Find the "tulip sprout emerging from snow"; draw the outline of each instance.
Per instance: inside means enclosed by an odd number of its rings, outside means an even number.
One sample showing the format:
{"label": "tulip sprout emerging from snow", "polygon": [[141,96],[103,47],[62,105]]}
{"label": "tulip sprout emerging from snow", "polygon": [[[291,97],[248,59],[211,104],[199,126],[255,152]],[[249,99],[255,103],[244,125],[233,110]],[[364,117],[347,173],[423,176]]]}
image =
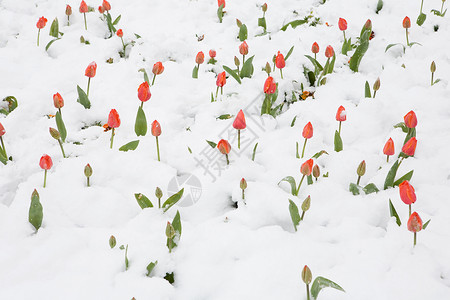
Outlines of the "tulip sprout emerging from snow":
{"label": "tulip sprout emerging from snow", "polygon": [[66,158],[63,146],[61,139],[61,137],[60,132],[56,129],[50,127],[49,130],[50,134],[54,139],[58,141],[60,147],[64,158]]}
{"label": "tulip sprout emerging from snow", "polygon": [[374,82],[373,88],[374,92],[373,98],[375,98],[376,94],[380,87],[381,81],[380,83],[380,78],[376,78],[378,79]]}
{"label": "tulip sprout emerging from snow", "polygon": [[447,9],[444,11],[443,12],[443,7],[446,0],[442,0],[442,3],[440,11],[433,9],[430,11],[432,12],[436,15],[442,17],[444,17],[446,13]]}
{"label": "tulip sprout emerging from snow", "polygon": [[245,196],[244,192],[247,187],[247,183],[245,179],[243,177],[240,182],[240,187],[242,191],[242,201],[243,199],[245,203]]}
{"label": "tulip sprout emerging from snow", "polygon": [[434,61],[431,64],[430,68],[431,74],[431,85],[435,85],[434,84],[439,82],[441,80],[439,79],[434,80],[434,74],[436,70],[436,65]]}
{"label": "tulip sprout emerging from snow", "polygon": [[365,174],[366,170],[366,164],[364,159],[359,165],[357,169],[357,174],[358,176],[357,183],[355,184],[359,185],[361,177]]}
{"label": "tulip sprout emerging from snow", "polygon": [[70,5],[66,5],[66,8],[65,13],[67,16],[67,25],[70,26],[70,16],[72,13],[72,9]]}
{"label": "tulip sprout emerging from snow", "polygon": [[116,245],[116,238],[112,235],[111,234],[109,241],[110,248],[113,249]]}
{"label": "tulip sprout emerging from snow", "polygon": [[168,220],[165,233],[168,240],[168,243],[169,253],[171,253],[173,246],[173,239],[175,236],[175,230],[171,223]]}
{"label": "tulip sprout emerging from snow", "polygon": [[320,276],[316,277],[312,285],[310,291],[309,284],[311,283],[312,279],[312,275],[311,271],[307,265],[305,265],[302,271],[301,275],[302,281],[306,284],[306,288],[307,300],[310,300],[312,295],[312,299],[317,299],[318,295],[322,289],[327,287],[331,287],[340,291],[345,292],[345,290],[337,284],[334,282],[326,278]]}
{"label": "tulip sprout emerging from snow", "polygon": [[162,191],[158,186],[155,191],[155,195],[158,199],[158,208],[161,208],[161,199],[163,195]]}
{"label": "tulip sprout emerging from snow", "polygon": [[90,164],[87,164],[84,169],[84,173],[87,179],[87,187],[90,187],[90,178],[93,172],[92,167],[91,168]]}

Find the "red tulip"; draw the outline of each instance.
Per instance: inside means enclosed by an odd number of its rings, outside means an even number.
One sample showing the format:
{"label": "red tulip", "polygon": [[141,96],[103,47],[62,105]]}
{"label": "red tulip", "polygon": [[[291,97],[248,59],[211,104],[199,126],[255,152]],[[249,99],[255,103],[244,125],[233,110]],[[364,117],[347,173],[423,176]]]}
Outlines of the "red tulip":
{"label": "red tulip", "polygon": [[212,49],[209,51],[209,55],[211,58],[215,58],[216,56],[216,51]]}
{"label": "red tulip", "polygon": [[98,9],[98,10],[102,15],[105,11],[104,9],[103,6],[99,6]]}
{"label": "red tulip", "polygon": [[276,67],[280,69],[284,68],[285,66],[285,60],[283,54],[279,53],[281,52],[279,50],[278,53],[276,57],[275,64],[276,62]]}
{"label": "red tulip", "polygon": [[111,8],[111,6],[109,2],[105,0],[103,0],[102,6],[105,11],[109,11]]}
{"label": "red tulip", "polygon": [[238,113],[233,123],[233,126],[234,128],[239,130],[247,128],[246,127],[246,122],[244,114],[242,110],[242,108]]}
{"label": "red tulip", "polygon": [[59,109],[63,107],[64,105],[64,101],[62,97],[59,93],[57,93],[53,95],[53,99],[55,108]]}
{"label": "red tulip", "polygon": [[393,138],[389,138],[389,139],[386,143],[383,149],[383,153],[389,157],[390,155],[394,155],[395,153],[394,143],[392,139]]}
{"label": "red tulip", "polygon": [[115,109],[112,109],[109,114],[108,121],[108,126],[112,128],[117,128],[120,126],[121,122],[119,116],[119,115]]}
{"label": "red tulip", "polygon": [[330,58],[334,56],[334,50],[331,45],[328,45],[326,48],[325,52],[325,56],[328,58]]}
{"label": "red tulip", "polygon": [[69,16],[72,14],[72,9],[70,5],[66,5],[66,9],[65,13],[68,17]]}
{"label": "red tulip", "polygon": [[306,139],[308,139],[312,137],[313,135],[313,127],[311,123],[312,122],[308,122],[304,127],[302,134],[302,136]]}
{"label": "red tulip", "polygon": [[411,23],[410,18],[406,16],[403,20],[403,26],[406,30],[407,29],[411,27]]}
{"label": "red tulip", "polygon": [[345,19],[341,18],[339,18],[338,25],[340,30],[343,31],[347,30],[347,21]]}
{"label": "red tulip", "polygon": [[88,66],[85,71],[85,76],[86,76],[90,78],[94,77],[96,74],[97,64],[95,62],[91,62]]}
{"label": "red tulip", "polygon": [[421,219],[417,212],[413,212],[415,213],[412,213],[408,220],[407,225],[408,230],[415,233],[421,231],[423,228],[422,220]]}
{"label": "red tulip", "polygon": [[36,25],[38,29],[41,29],[45,27],[47,22],[47,19],[46,18],[42,16],[43,17],[40,17]]}
{"label": "red tulip", "polygon": [[415,191],[412,185],[406,180],[399,185],[399,187],[400,197],[403,202],[408,205],[412,205],[411,204],[416,202],[416,196]]}
{"label": "red tulip", "polygon": [[39,164],[40,167],[45,170],[50,170],[53,165],[53,164],[52,160],[50,156],[46,154],[44,154],[41,158]]}
{"label": "red tulip", "polygon": [[227,140],[221,139],[217,145],[217,147],[222,154],[229,154],[230,150],[231,150],[231,146]]}
{"label": "red tulip", "polygon": [[216,82],[217,87],[223,87],[226,83],[226,75],[225,71],[223,72],[218,74]]}
{"label": "red tulip", "polygon": [[121,38],[123,37],[123,33],[122,29],[118,29],[120,30],[117,30],[116,35]]}
{"label": "red tulip", "polygon": [[146,81],[141,84],[140,85],[138,89],[138,97],[140,101],[144,102],[148,101],[151,97],[151,95],[148,82]]}
{"label": "red tulip", "polygon": [[264,93],[268,94],[266,95],[274,94],[276,90],[276,84],[273,78],[274,77],[269,76],[266,80],[264,86]]}
{"label": "red tulip", "polygon": [[346,121],[346,112],[344,107],[342,106],[341,105],[338,109],[336,116],[336,120],[340,122],[345,121]]}
{"label": "red tulip", "polygon": [[79,9],[80,14],[81,13],[87,13],[88,11],[88,7],[85,1],[81,1]]}
{"label": "red tulip", "polygon": [[405,124],[408,128],[414,128],[416,127],[418,122],[417,123],[417,118],[415,113],[413,112],[415,111],[410,111],[404,116],[404,120]]}
{"label": "red tulip", "polygon": [[318,46],[317,42],[314,42],[311,49],[312,53],[317,54],[319,51],[319,44]]}
{"label": "red tulip", "polygon": [[2,124],[0,122],[0,137],[4,135],[6,132],[6,131]]}
{"label": "red tulip", "polygon": [[200,51],[196,56],[195,60],[197,64],[202,64],[204,61],[204,53]]}
{"label": "red tulip", "polygon": [[154,73],[152,74],[158,75],[162,74],[164,70],[164,65],[163,67],[162,62],[156,62],[153,66],[152,72]]}
{"label": "red tulip", "polygon": [[314,161],[313,163],[313,159],[309,159],[301,165],[300,171],[304,176],[308,176],[311,175],[313,167]]}
{"label": "red tulip", "polygon": [[239,51],[241,55],[247,55],[248,53],[248,46],[246,42],[244,41],[239,47]]}
{"label": "red tulip", "polygon": [[413,137],[407,141],[403,146],[402,148],[402,152],[409,156],[414,156],[416,147],[417,145],[417,139],[414,137]]}
{"label": "red tulip", "polygon": [[160,123],[156,120],[152,122],[151,127],[151,134],[156,137],[160,136],[161,134],[161,128]]}
{"label": "red tulip", "polygon": [[218,0],[218,6],[220,7],[222,4],[224,9],[225,7],[225,0]]}

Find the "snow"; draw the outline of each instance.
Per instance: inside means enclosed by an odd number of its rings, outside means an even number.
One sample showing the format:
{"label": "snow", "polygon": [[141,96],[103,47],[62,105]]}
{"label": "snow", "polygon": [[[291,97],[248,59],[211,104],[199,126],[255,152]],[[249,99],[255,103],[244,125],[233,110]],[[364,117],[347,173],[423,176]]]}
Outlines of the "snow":
{"label": "snow", "polygon": [[[1,97],[12,95],[18,99],[18,108],[0,120],[6,130],[5,147],[14,160],[0,167],[0,299],[215,299],[307,299],[300,273],[307,264],[314,275],[327,277],[345,288],[346,294],[330,288],[320,292],[320,299],[450,299],[450,203],[447,196],[450,191],[450,110],[448,77],[450,70],[448,14],[443,19],[428,11],[440,8],[441,0],[423,1],[427,20],[420,28],[415,22],[421,1],[384,1],[383,9],[375,15],[376,1],[329,0],[322,6],[319,0],[292,1],[288,0],[267,1],[267,36],[254,37],[263,31],[257,24],[263,1],[227,1],[223,23],[218,23],[216,0],[178,1],[110,1],[112,17],[123,16],[116,28],[123,28],[125,43],[135,40],[135,45],[127,48],[127,59],[119,56],[123,44],[117,36],[107,39],[108,31],[98,12],[87,13],[88,31],[84,29],[83,16],[78,12],[79,2],[3,0],[0,4]],[[334,72],[327,76],[327,83],[315,89],[314,99],[293,103],[279,117],[260,116],[266,73],[261,70],[279,50],[285,55],[295,45],[281,76],[278,69],[271,74],[279,84],[278,104],[302,83],[310,91],[301,66],[311,66],[307,57],[315,40],[319,45],[318,62],[325,63],[325,46],[332,45],[337,56]],[[398,156],[405,134],[394,127],[412,109],[418,117],[416,154],[401,163],[397,178],[414,168],[412,180],[418,198],[413,207],[424,221],[431,219],[429,226],[418,234],[417,246],[413,247],[413,234],[406,229],[409,208],[401,202],[397,188],[382,190],[385,177],[396,157],[387,162],[381,150],[391,136]],[[201,198],[192,206],[176,205],[165,213],[155,208],[140,209],[133,195],[141,192],[155,204],[154,188],[160,187],[166,200],[172,177],[193,173],[201,182]],[[215,77],[225,65],[234,68],[234,55],[240,59],[237,18],[248,26],[249,57],[254,56],[255,73],[240,84],[228,76],[221,101],[210,103],[210,94],[216,90]],[[143,107],[149,124],[158,119],[163,132],[159,139],[161,162],[157,160],[155,138],[148,132],[145,137],[135,137],[134,123],[138,107],[137,88],[143,81],[142,67],[151,76],[152,64],[161,60],[165,69],[151,88],[152,97]],[[348,21],[346,36],[355,41],[367,19],[371,19],[375,34],[356,74],[348,68],[348,58],[340,53],[343,37],[337,25],[340,16]],[[314,160],[325,175],[312,185],[303,184],[298,197],[291,195],[288,183],[279,181],[289,175],[300,181],[300,164],[322,149],[329,152]],[[68,158],[63,159],[58,143],[48,134],[48,127],[56,127],[52,95],[58,91],[66,101],[61,113],[68,133],[64,146]],[[356,168],[363,159],[368,165],[360,184],[375,183],[381,192],[354,197],[347,187],[357,180]],[[178,246],[169,255],[165,233],[167,221],[171,222],[179,209],[183,231]],[[85,67],[94,60],[98,70],[90,85],[91,110],[77,103],[77,85],[86,90]],[[37,188],[44,211],[43,223],[37,234],[28,220],[31,193]],[[299,205],[310,194],[311,207],[295,233],[288,208],[289,198]],[[122,124],[116,131],[113,150],[109,149],[110,134],[94,123],[106,124],[110,109],[118,111]],[[248,128],[241,131],[241,151],[237,149],[236,132],[232,127],[233,119],[215,119],[222,114],[236,115],[243,108]],[[339,125],[335,118],[338,106],[345,106],[347,119],[342,125],[343,152],[334,152],[334,133]],[[311,13],[324,23],[315,27],[305,25],[280,31],[282,25]],[[405,16],[411,17],[410,41],[421,43],[403,51],[398,45],[385,52],[388,43],[406,43],[402,21]],[[304,160],[296,158],[295,143],[303,146],[302,129],[310,121],[315,135],[307,142]],[[224,137],[232,146],[228,168],[224,156],[207,145],[206,140],[217,142]],[[55,16],[64,35],[45,52],[45,45],[52,39],[47,33]],[[42,188],[44,173],[38,161],[45,152],[52,157],[54,165],[47,175],[47,188]],[[364,98],[364,82],[372,85],[379,76],[382,84],[374,99]],[[190,78],[198,51],[206,53],[205,63],[200,66],[198,79]],[[205,150],[215,157],[207,173],[198,164]],[[36,47],[37,21],[43,15],[49,20],[41,32],[40,47]],[[121,152],[117,148],[138,138],[141,142],[135,151]],[[403,222],[400,228],[389,214],[390,198]],[[83,169],[88,162],[92,167],[91,187],[87,187]],[[207,64],[209,49],[217,50],[216,65]],[[435,85],[430,86],[430,62],[436,62]],[[241,178],[248,180],[244,205],[239,184]],[[124,251],[117,248],[128,244],[129,270],[125,270]],[[66,4],[73,6],[69,27],[64,13]],[[151,277],[145,276],[148,263],[158,261]],[[174,285],[162,278],[171,271],[176,275]],[[118,245],[111,250],[107,241],[114,234]],[[254,144],[258,143],[255,160],[251,160]],[[101,0],[86,3],[97,8]],[[81,34],[91,45],[80,43]]]}

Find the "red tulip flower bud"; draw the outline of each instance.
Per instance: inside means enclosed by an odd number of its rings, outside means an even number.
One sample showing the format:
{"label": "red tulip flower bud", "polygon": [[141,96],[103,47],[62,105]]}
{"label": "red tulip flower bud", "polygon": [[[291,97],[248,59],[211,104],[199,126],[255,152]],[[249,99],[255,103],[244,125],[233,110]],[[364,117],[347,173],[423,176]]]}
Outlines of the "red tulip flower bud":
{"label": "red tulip flower bud", "polygon": [[53,164],[52,160],[50,156],[46,154],[44,154],[41,158],[39,164],[39,165],[42,169],[47,170],[51,169],[51,168]]}
{"label": "red tulip flower bud", "polygon": [[223,72],[218,74],[216,82],[217,87],[223,87],[226,83],[226,75],[225,71]]}
{"label": "red tulip flower bud", "polygon": [[311,123],[312,122],[308,122],[304,127],[302,134],[302,136],[306,139],[308,139],[312,137],[313,135],[313,127]]}
{"label": "red tulip flower bud", "polygon": [[139,86],[138,91],[138,97],[140,101],[144,102],[148,101],[151,97],[151,95],[148,82],[146,81]]}
{"label": "red tulip flower bud", "polygon": [[317,42],[314,42],[311,49],[312,53],[317,54],[319,51],[319,46]]}
{"label": "red tulip flower bud", "polygon": [[280,53],[280,51],[278,51],[275,61],[276,63],[276,67],[280,69],[284,68],[285,66],[285,60],[283,54]]}
{"label": "red tulip flower bud", "polygon": [[244,114],[242,110],[242,108],[238,113],[233,123],[233,126],[234,128],[239,130],[247,128],[246,127],[246,122]]}
{"label": "red tulip flower bud", "polygon": [[415,151],[417,144],[417,139],[414,137],[413,137],[407,141],[402,148],[402,152],[409,156],[414,156]]}
{"label": "red tulip flower bud", "polygon": [[411,23],[410,18],[406,16],[403,20],[403,26],[406,30],[407,29],[411,27]]}
{"label": "red tulip flower bud", "polygon": [[160,123],[156,120],[152,122],[151,127],[151,134],[156,137],[160,136],[161,134],[161,128]]}
{"label": "red tulip flower bud", "polygon": [[308,176],[311,175],[313,167],[314,161],[313,163],[313,159],[309,159],[301,165],[300,171],[304,176]]}
{"label": "red tulip flower bud", "polygon": [[266,80],[264,86],[264,93],[268,94],[266,95],[274,94],[276,90],[276,84],[273,78],[274,77],[269,76]]}
{"label": "red tulip flower bud", "polygon": [[416,202],[416,196],[415,191],[412,185],[406,180],[399,185],[399,187],[400,197],[403,202],[408,205],[409,205]]}
{"label": "red tulip flower bud", "polygon": [[81,1],[79,9],[80,14],[81,13],[87,13],[88,11],[88,7],[85,1]]}
{"label": "red tulip flower bud", "polygon": [[202,64],[204,61],[204,53],[200,51],[196,56],[195,60],[197,64]]}
{"label": "red tulip flower bud", "polygon": [[41,29],[45,27],[47,22],[47,19],[46,18],[42,16],[43,17],[40,17],[36,25],[38,29]]}
{"label": "red tulip flower bud", "polygon": [[239,47],[239,51],[241,55],[247,55],[248,53],[248,46],[246,42],[244,41]]}
{"label": "red tulip flower bud", "polygon": [[308,285],[311,283],[312,279],[312,275],[311,271],[307,265],[305,265],[302,271],[301,276],[304,283]]}
{"label": "red tulip flower bud", "polygon": [[408,230],[415,233],[421,231],[423,228],[423,224],[421,219],[417,212],[413,212],[408,220],[407,225]]}
{"label": "red tulip flower bud", "polygon": [[231,146],[227,140],[221,139],[217,145],[217,147],[222,154],[229,154],[230,150],[231,150]]}
{"label": "red tulip flower bud", "polygon": [[343,31],[347,30],[347,21],[345,19],[341,18],[339,18],[338,25],[340,30]]}
{"label": "red tulip flower bud", "polygon": [[59,109],[63,107],[64,105],[64,101],[62,97],[59,93],[57,93],[53,95],[53,99],[55,108]]}
{"label": "red tulip flower bud", "polygon": [[88,66],[85,71],[85,76],[89,77],[90,78],[95,77],[96,73],[97,65],[95,62],[91,62]]}
{"label": "red tulip flower bud", "polygon": [[6,132],[6,131],[1,123],[0,124],[0,137],[4,135]]}
{"label": "red tulip flower bud", "polygon": [[162,62],[156,62],[153,66],[152,72],[154,75],[158,75],[162,74],[164,70],[164,66],[163,66]]}
{"label": "red tulip flower bud", "polygon": [[338,109],[336,116],[336,120],[342,122],[342,121],[346,121],[346,112],[344,107],[342,106],[341,105]]}
{"label": "red tulip flower bud", "polygon": [[216,51],[212,49],[209,51],[209,55],[211,58],[215,58],[216,56]]}
{"label": "red tulip flower bud", "polygon": [[386,143],[383,149],[383,153],[386,155],[390,156],[395,154],[394,143],[392,139],[393,138],[389,138],[389,139]]}
{"label": "red tulip flower bud", "polygon": [[325,52],[325,56],[328,58],[330,58],[334,56],[334,50],[331,45],[328,45],[326,48]]}
{"label": "red tulip flower bud", "polygon": [[121,38],[123,37],[123,33],[122,29],[118,29],[120,30],[117,30],[116,35]]}
{"label": "red tulip flower bud", "polygon": [[225,8],[225,0],[218,0],[218,5],[219,7],[223,5],[223,8]]}
{"label": "red tulip flower bud", "polygon": [[103,0],[102,6],[105,11],[107,11],[111,10],[111,6],[109,2],[105,0]]}
{"label": "red tulip flower bud", "polygon": [[264,3],[262,6],[262,11],[265,12],[266,12],[268,7],[267,3]]}
{"label": "red tulip flower bud", "polygon": [[404,116],[404,120],[405,124],[408,128],[415,128],[417,125],[417,118],[415,113],[413,112],[415,111],[410,111]]}
{"label": "red tulip flower bud", "polygon": [[121,122],[119,116],[119,115],[115,109],[112,109],[109,114],[108,121],[108,126],[112,128],[117,128],[120,126]]}
{"label": "red tulip flower bud", "polygon": [[102,15],[105,11],[104,9],[103,6],[99,6],[98,9],[98,10]]}
{"label": "red tulip flower bud", "polygon": [[70,5],[66,5],[66,9],[65,13],[68,17],[69,16],[72,14],[72,9]]}

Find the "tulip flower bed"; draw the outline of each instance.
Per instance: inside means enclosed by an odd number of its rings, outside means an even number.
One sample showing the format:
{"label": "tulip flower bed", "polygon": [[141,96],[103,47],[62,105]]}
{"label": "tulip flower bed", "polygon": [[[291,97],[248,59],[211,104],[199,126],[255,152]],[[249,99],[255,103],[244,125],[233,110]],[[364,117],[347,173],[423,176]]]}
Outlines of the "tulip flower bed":
{"label": "tulip flower bed", "polygon": [[305,299],[370,299],[450,299],[450,159],[449,39],[450,27],[445,1],[317,0],[237,1],[233,0],[163,1],[39,1],[9,0],[1,2],[0,61],[3,69],[0,102],[0,299],[136,299]]}

